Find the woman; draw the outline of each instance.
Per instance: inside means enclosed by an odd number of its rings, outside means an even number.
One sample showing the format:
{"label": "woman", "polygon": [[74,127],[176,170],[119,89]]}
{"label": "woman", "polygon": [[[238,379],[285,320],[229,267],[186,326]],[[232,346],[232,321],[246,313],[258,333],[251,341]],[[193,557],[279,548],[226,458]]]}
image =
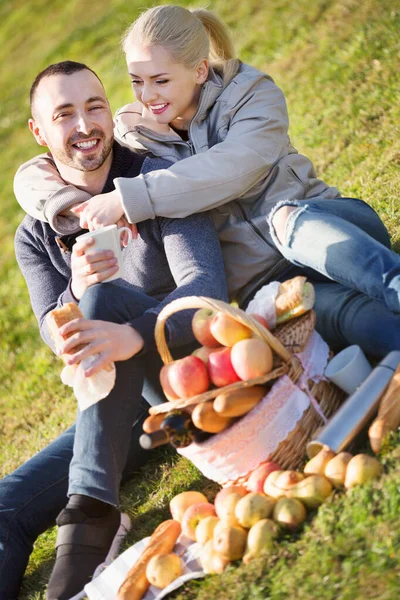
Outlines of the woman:
{"label": "woman", "polygon": [[[316,288],[317,329],[334,349],[356,342],[369,354],[381,357],[391,350],[400,348],[400,257],[391,251],[388,233],[374,210],[361,200],[340,197],[338,190],[317,179],[312,163],[292,147],[288,135],[288,117],[283,94],[269,76],[235,59],[232,44],[224,24],[207,10],[189,11],[179,6],[159,6],[144,12],[129,28],[122,42],[137,103],[119,110],[116,117],[116,135],[125,145],[166,158],[176,163],[170,168],[129,179],[115,179],[116,191],[98,196],[76,208],[83,225],[92,229],[116,222],[124,215],[131,224],[156,216],[180,217],[210,209],[222,244],[230,297],[245,306],[261,286],[274,279],[282,280],[300,272],[306,273]],[[76,203],[77,197],[52,176],[48,158],[24,164],[16,178],[16,194],[23,207],[34,216],[47,219],[56,230],[62,221],[68,230],[79,226],[62,213]],[[37,172],[43,178],[43,168],[48,172],[47,192],[31,194]],[[42,201],[45,209],[34,210]],[[81,201],[88,200],[83,192]]]}

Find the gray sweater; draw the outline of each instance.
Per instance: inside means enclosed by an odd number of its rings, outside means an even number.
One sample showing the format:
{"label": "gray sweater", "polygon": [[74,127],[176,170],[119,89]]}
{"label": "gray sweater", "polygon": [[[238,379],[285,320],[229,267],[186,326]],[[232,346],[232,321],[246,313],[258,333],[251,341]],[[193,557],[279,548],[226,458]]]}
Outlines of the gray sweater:
{"label": "gray sweater", "polygon": [[[154,331],[157,315],[163,307],[176,298],[185,296],[200,295],[227,300],[227,288],[222,256],[217,234],[207,212],[180,219],[160,218],[144,221],[138,225],[139,236],[125,251],[125,279],[114,280],[114,284],[138,290],[160,301],[157,307],[150,309],[130,323],[144,338],[143,352],[155,348]],[[76,236],[70,236],[63,240],[64,250],[60,248],[60,239],[48,224],[27,215],[17,229],[15,240],[16,257],[27,284],[33,309],[44,341],[54,350],[54,345],[47,329],[45,318],[48,312],[68,302],[77,302],[71,291],[71,250],[65,250],[65,243],[70,249]],[[144,158],[115,142],[111,168],[103,192],[111,191],[114,187],[113,181],[115,177],[133,177],[137,174],[168,167],[168,163],[160,159]],[[178,312],[167,321],[166,332],[169,347],[183,345],[194,340],[191,328],[192,310]]]}

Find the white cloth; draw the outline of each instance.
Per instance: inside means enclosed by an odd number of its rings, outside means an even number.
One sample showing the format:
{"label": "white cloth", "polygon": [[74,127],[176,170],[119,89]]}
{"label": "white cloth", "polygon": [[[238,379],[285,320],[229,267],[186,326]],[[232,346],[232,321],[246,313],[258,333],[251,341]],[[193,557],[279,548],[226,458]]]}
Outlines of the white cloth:
{"label": "white cloth", "polygon": [[266,319],[270,328],[273,329],[276,324],[276,319],[275,300],[279,291],[280,283],[275,281],[264,286],[258,290],[254,297],[250,302],[245,312],[248,314],[252,313],[260,315]]}
{"label": "white cloth", "polygon": [[[128,572],[144,550],[150,538],[148,537],[138,542],[129,548],[123,553],[97,577],[85,586],[85,592],[90,600],[115,600],[118,590],[125,578]],[[175,580],[163,590],[151,585],[141,600],[160,600],[179,587],[188,580],[203,577],[205,575],[198,561],[198,558],[201,548],[200,544],[194,543],[182,534],[178,539],[173,551],[177,554],[181,556],[184,566],[184,574]]]}
{"label": "white cloth", "polygon": [[61,374],[61,379],[64,384],[72,387],[81,412],[107,396],[114,387],[116,375],[115,365],[112,363],[112,369],[108,371],[103,369],[91,377],[85,377],[84,371],[91,366],[98,356],[97,354],[82,360],[76,368],[67,365],[63,370]]}

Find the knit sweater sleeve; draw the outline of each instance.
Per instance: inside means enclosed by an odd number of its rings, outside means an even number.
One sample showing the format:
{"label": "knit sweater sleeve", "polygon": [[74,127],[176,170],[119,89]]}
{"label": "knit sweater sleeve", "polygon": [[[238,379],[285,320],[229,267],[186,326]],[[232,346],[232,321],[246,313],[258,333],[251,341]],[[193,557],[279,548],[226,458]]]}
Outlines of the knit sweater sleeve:
{"label": "knit sweater sleeve", "polygon": [[27,215],[18,228],[15,237],[15,249],[17,261],[27,284],[32,308],[37,319],[41,336],[47,345],[55,352],[54,344],[46,324],[46,316],[51,310],[61,307],[66,303],[76,301],[70,292],[69,277],[63,275],[54,268],[41,236],[36,235],[35,227],[40,227],[37,222]]}
{"label": "knit sweater sleeve", "polygon": [[[130,324],[141,333],[145,343],[143,351],[155,348],[154,332],[156,317],[163,307],[178,298],[189,296],[206,296],[227,301],[228,295],[221,249],[215,228],[208,213],[204,213],[181,219],[173,219],[161,218],[158,221],[165,251],[171,272],[177,287],[163,299],[161,303],[145,312],[142,316],[133,320]],[[193,310],[186,310],[176,313],[167,320],[166,327],[166,336],[168,344],[171,348],[190,343],[194,341],[191,325]]]}

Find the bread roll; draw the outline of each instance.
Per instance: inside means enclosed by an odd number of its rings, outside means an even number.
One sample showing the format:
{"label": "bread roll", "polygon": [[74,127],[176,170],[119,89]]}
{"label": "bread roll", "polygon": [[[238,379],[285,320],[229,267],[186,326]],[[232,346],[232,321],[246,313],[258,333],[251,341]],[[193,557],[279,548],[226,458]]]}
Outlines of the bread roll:
{"label": "bread roll", "polygon": [[377,416],[370,427],[368,432],[372,450],[376,453],[380,451],[383,439],[389,432],[394,431],[400,426],[400,365],[399,365],[388,387],[381,400]]}
{"label": "bread roll", "polygon": [[[49,332],[55,344],[56,350],[58,351],[65,340],[73,334],[70,334],[65,338],[59,334],[59,330],[61,326],[73,320],[80,318],[84,318],[84,316],[77,304],[71,302],[64,305],[60,308],[52,310],[47,316],[46,320]],[[83,348],[84,344],[82,344],[74,348],[74,353]],[[65,359],[69,354],[62,355],[61,358]]]}
{"label": "bread roll", "polygon": [[315,298],[314,288],[311,283],[307,282],[305,276],[298,276],[280,284],[278,295],[275,300],[276,322],[278,324],[282,323],[292,318],[299,316],[303,314],[314,306]]}

